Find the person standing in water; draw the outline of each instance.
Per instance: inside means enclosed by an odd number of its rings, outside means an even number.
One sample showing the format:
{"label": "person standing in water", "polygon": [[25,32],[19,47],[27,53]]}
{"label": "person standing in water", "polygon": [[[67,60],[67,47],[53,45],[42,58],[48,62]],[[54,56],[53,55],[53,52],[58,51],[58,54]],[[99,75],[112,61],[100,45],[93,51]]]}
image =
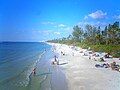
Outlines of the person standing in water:
{"label": "person standing in water", "polygon": [[36,68],[34,68],[33,71],[33,75],[36,75]]}

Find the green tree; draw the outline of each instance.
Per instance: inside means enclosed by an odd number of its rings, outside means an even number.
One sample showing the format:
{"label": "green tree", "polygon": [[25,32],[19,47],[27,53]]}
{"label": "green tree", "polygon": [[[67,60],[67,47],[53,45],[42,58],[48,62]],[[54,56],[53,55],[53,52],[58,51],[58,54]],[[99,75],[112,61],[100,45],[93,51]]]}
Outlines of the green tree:
{"label": "green tree", "polygon": [[73,34],[73,38],[76,42],[77,41],[81,42],[82,40],[83,31],[82,28],[81,28],[77,25],[78,26],[74,26],[73,29],[72,36]]}
{"label": "green tree", "polygon": [[[96,42],[96,35],[98,32],[96,27],[91,25],[86,25],[86,32],[85,37],[86,35],[86,41],[90,44],[95,44]],[[100,28],[100,27],[99,26],[99,28]]]}
{"label": "green tree", "polygon": [[108,27],[106,25],[104,29],[101,33],[101,34],[103,37],[103,42],[105,43],[102,43],[107,45],[108,43],[108,32],[107,34],[108,30]]}
{"label": "green tree", "polygon": [[118,44],[117,38],[118,39],[119,39],[119,35],[118,35],[120,30],[119,27],[119,22],[116,22],[112,25],[109,24],[107,34],[108,32],[108,43],[111,44]]}

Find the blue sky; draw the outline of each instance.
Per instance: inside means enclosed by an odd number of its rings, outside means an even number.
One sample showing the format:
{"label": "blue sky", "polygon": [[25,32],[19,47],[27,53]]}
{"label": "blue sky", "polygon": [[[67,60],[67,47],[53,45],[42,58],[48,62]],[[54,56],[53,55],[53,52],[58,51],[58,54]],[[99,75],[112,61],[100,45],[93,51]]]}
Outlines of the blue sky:
{"label": "blue sky", "polygon": [[94,25],[99,26],[99,25],[103,27],[106,25],[115,21],[120,21],[120,4],[119,6],[120,1],[118,0],[0,0],[0,41],[40,41],[57,38],[64,37],[68,36],[72,32],[72,28],[74,25],[78,25],[83,27],[86,24],[90,24]]}

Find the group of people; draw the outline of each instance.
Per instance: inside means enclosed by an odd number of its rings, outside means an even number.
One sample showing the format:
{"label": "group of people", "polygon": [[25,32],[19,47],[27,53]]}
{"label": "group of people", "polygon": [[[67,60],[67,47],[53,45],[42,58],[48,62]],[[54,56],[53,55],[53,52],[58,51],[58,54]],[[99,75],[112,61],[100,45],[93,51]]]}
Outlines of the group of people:
{"label": "group of people", "polygon": [[[103,68],[111,68],[113,70],[119,71],[120,73],[120,65],[118,65],[115,61],[109,64],[109,63],[98,64],[95,64],[95,67],[100,68],[98,67]],[[105,62],[104,58],[110,58],[110,54],[108,53],[103,56],[105,57],[102,57],[98,60],[101,62]],[[97,54],[91,53],[89,54],[93,54],[89,56],[89,59],[92,59],[92,56],[98,57],[100,55]],[[97,61],[95,58],[93,59],[96,61]]]}
{"label": "group of people", "polygon": [[115,62],[113,62],[109,64],[108,63],[98,64],[95,65],[95,67],[100,68],[98,67],[104,68],[102,67],[106,68],[110,68],[109,67],[113,70],[119,71],[120,73],[120,65],[119,65]]}

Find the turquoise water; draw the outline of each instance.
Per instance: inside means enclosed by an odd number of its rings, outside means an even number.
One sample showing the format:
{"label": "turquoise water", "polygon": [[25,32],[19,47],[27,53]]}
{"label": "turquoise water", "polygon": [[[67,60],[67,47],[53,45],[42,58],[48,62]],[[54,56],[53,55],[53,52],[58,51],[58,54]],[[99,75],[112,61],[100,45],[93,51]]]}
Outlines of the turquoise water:
{"label": "turquoise water", "polygon": [[[46,62],[50,62],[48,60],[53,57],[53,54],[51,50],[51,46],[45,43],[37,43],[19,42],[3,42],[5,43],[0,43],[0,90],[40,90],[42,82],[50,79],[46,79],[46,78],[50,78],[50,75],[51,73],[48,67],[49,67],[48,63]],[[37,68],[36,71],[36,76],[34,76],[33,77],[32,72],[35,67]],[[49,83],[51,82],[47,82]],[[48,85],[50,84],[46,84]]]}

